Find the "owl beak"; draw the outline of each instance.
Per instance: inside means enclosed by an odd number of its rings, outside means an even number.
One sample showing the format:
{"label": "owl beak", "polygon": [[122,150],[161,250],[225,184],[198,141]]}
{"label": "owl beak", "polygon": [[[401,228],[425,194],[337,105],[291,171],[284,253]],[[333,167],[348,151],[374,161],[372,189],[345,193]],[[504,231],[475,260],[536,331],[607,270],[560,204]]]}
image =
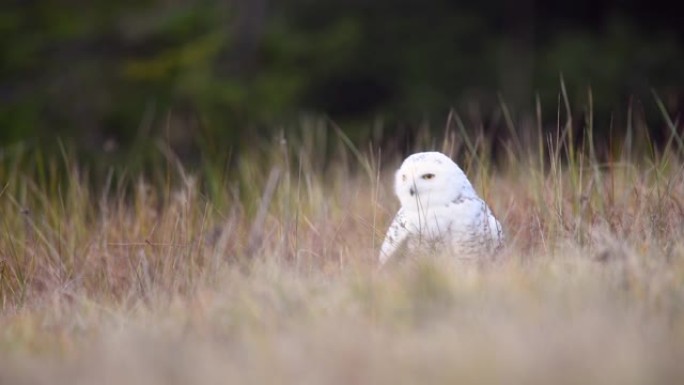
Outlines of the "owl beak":
{"label": "owl beak", "polygon": [[415,187],[411,187],[409,190],[410,195],[413,196],[416,194],[416,190]]}

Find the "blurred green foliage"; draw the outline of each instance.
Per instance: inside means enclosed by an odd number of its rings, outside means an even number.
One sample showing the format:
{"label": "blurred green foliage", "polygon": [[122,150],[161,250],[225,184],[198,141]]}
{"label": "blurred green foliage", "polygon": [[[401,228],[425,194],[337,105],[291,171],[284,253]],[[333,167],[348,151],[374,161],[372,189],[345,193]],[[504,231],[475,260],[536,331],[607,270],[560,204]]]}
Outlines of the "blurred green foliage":
{"label": "blurred green foliage", "polygon": [[563,74],[572,97],[586,103],[587,88],[591,86],[595,113],[605,116],[624,111],[629,96],[649,94],[651,87],[663,96],[674,114],[681,110],[684,91],[684,57],[681,27],[673,17],[655,25],[640,21],[640,8],[628,1],[620,8],[611,9],[608,2],[579,2],[569,10],[523,0],[512,5],[501,0],[472,3],[438,0],[315,1],[299,0],[268,2],[264,0],[108,1],[5,1],[0,12],[0,145],[21,141],[40,146],[54,142],[54,136],[75,140],[79,147],[99,156],[103,151],[132,163],[128,148],[154,145],[154,137],[167,141],[183,157],[192,158],[199,146],[207,156],[225,154],[251,139],[288,129],[301,113],[323,114],[340,123],[352,138],[368,137],[379,116],[389,128],[406,127],[428,119],[443,125],[448,109],[477,110],[485,117],[502,100],[521,111],[532,111],[537,93],[546,112],[553,115],[558,108],[559,76]]}

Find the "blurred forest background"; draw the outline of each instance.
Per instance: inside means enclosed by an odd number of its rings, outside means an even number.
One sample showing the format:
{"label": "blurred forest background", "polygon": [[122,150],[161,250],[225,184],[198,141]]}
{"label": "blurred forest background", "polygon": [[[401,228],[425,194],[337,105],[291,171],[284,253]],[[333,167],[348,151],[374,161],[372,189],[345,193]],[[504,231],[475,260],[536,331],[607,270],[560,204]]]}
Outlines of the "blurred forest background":
{"label": "blurred forest background", "polygon": [[673,119],[684,109],[684,6],[661,0],[579,1],[485,0],[473,2],[445,0],[296,0],[278,1],[256,0],[121,0],[5,0],[0,8],[0,148],[17,145],[50,148],[58,137],[70,142],[85,156],[131,162],[129,151],[165,139],[182,158],[191,161],[205,152],[233,152],[257,138],[271,138],[305,129],[304,118],[336,123],[353,141],[378,143],[410,137],[417,127],[429,126],[442,131],[450,109],[464,115],[467,129],[500,132],[503,119],[497,120],[503,106],[511,110],[516,123],[535,118],[537,98],[546,118],[554,123],[558,112],[561,73],[568,90],[571,104],[579,110],[588,104],[590,87],[597,133],[622,130],[628,111],[641,110],[655,138],[667,136],[668,129],[653,97],[656,93]]}

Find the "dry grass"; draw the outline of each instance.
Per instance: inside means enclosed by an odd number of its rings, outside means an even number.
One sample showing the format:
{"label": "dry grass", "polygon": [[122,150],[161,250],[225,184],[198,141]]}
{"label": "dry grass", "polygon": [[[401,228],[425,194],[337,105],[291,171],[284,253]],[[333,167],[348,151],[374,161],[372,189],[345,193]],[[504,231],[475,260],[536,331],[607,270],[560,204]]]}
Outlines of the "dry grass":
{"label": "dry grass", "polygon": [[0,304],[0,383],[328,383],[333,384],[364,383],[672,383],[684,381],[684,212],[684,172],[676,135],[663,153],[625,149],[611,161],[598,161],[591,141],[575,149],[572,129],[559,128],[558,133],[526,144],[518,138],[507,143],[506,165],[495,170],[487,163],[489,143],[482,135],[470,139],[449,132],[439,147],[455,156],[506,226],[510,245],[498,261],[474,266],[433,259],[376,270],[375,257],[386,226],[398,205],[391,193],[391,173],[400,159],[381,165],[376,154],[353,148],[344,137],[325,168],[317,134],[304,135],[304,141],[265,146],[267,151],[245,155],[237,168],[219,178],[209,170],[191,176],[170,158],[157,179],[112,177],[105,187],[93,188],[71,156],[49,163],[28,152],[6,155],[0,168]]}

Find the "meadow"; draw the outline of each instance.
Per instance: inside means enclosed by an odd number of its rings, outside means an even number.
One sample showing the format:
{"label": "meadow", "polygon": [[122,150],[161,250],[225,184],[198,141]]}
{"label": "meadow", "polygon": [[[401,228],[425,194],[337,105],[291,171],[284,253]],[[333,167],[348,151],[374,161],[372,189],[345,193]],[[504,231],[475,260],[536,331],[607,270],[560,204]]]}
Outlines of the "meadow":
{"label": "meadow", "polygon": [[163,158],[152,173],[112,172],[97,182],[67,147],[56,156],[22,146],[3,149],[0,164],[0,384],[159,383],[347,384],[484,383],[677,383],[684,380],[684,146],[677,126],[664,111],[661,122],[671,133],[664,146],[654,146],[647,123],[629,110],[623,140],[598,148],[590,112],[578,123],[568,109],[560,108],[558,116],[519,126],[502,110],[510,134],[497,142],[452,113],[440,137],[420,134],[414,150],[438,149],[455,158],[504,225],[508,246],[496,258],[471,265],[428,257],[378,268],[376,253],[398,204],[392,193],[393,172],[402,160],[399,153],[384,153],[380,147],[356,145],[325,119],[304,121],[297,134],[275,138],[242,153],[233,167],[211,164],[189,170],[162,142],[156,150]]}

